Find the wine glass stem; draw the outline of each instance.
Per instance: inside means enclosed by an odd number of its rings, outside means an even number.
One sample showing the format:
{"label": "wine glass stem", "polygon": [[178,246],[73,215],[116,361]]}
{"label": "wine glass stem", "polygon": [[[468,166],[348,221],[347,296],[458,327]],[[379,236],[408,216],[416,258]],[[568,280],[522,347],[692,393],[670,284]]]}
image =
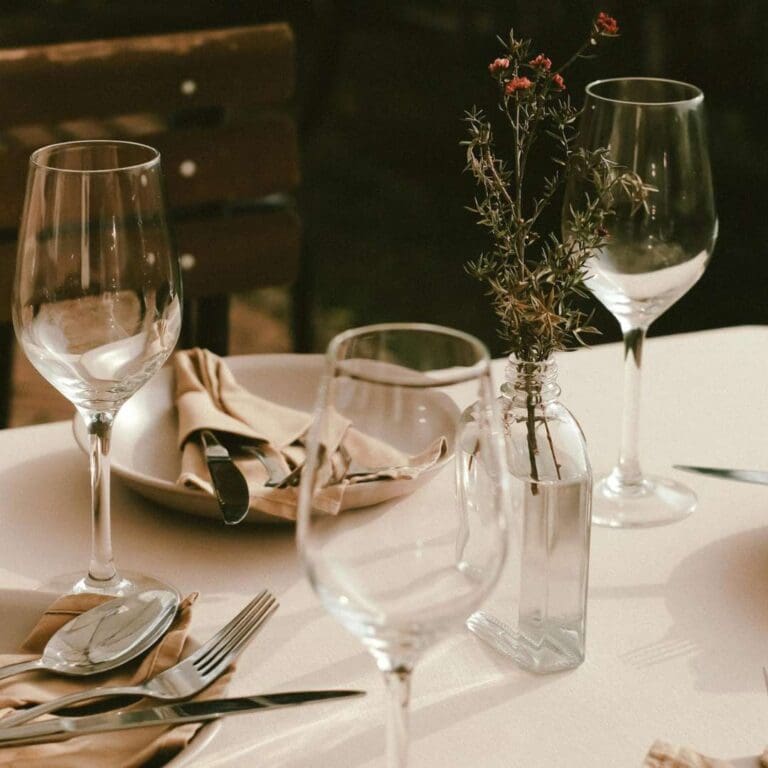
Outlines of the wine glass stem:
{"label": "wine glass stem", "polygon": [[627,328],[623,330],[624,350],[624,377],[623,410],[620,454],[618,464],[613,473],[621,485],[639,485],[642,481],[642,474],[639,461],[639,416],[641,393],[641,370],[642,350],[647,328]]}
{"label": "wine glass stem", "polygon": [[117,577],[113,560],[111,538],[110,495],[110,458],[109,453],[114,415],[109,413],[86,413],[86,422],[89,435],[92,523],[91,556],[89,570],[86,582],[92,586],[98,586]]}
{"label": "wine glass stem", "polygon": [[409,739],[409,719],[410,685],[412,667],[404,665],[397,665],[383,671],[387,692],[388,707],[387,724],[387,768],[406,768]]}

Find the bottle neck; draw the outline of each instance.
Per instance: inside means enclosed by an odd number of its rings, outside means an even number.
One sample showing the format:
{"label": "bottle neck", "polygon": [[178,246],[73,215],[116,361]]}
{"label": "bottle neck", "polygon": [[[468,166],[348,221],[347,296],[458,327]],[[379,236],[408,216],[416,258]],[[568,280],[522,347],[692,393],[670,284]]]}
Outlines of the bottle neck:
{"label": "bottle neck", "polygon": [[501,389],[504,396],[511,399],[517,405],[526,406],[542,404],[554,401],[559,397],[561,390],[557,382],[557,365],[553,358],[538,362],[520,361],[511,354],[505,370],[506,380]]}

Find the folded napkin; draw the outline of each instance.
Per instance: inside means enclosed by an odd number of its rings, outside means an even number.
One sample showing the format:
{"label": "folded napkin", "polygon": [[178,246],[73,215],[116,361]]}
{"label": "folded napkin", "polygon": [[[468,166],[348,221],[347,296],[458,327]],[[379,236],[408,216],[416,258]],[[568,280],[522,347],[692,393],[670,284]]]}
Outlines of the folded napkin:
{"label": "folded napkin", "polygon": [[[732,768],[732,762],[706,757],[691,749],[674,745],[657,739],[650,749],[643,763],[643,768]],[[761,765],[768,766],[765,754],[761,760]]]}
{"label": "folded napkin", "polygon": [[[223,360],[209,351],[197,348],[174,355],[175,399],[178,415],[178,443],[182,453],[182,470],[177,483],[213,494],[213,488],[197,434],[202,428],[227,436],[231,455],[247,480],[253,511],[295,521],[298,492],[297,487],[269,488],[265,486],[268,475],[260,460],[246,449],[238,451],[235,443],[266,443],[284,464],[285,471],[302,466],[305,460],[304,442],[312,420],[311,414],[276,404],[249,392],[238,383]],[[410,482],[435,465],[447,452],[446,438],[439,438],[416,456],[408,456],[391,446],[359,431],[346,419],[337,414],[328,419],[324,437],[325,459],[320,469],[321,491],[314,495],[315,510],[329,514],[336,514],[344,509],[366,506],[409,493],[415,486]],[[346,477],[346,469],[351,463],[375,469],[369,473]]]}
{"label": "folded napkin", "polygon": [[[0,768],[90,768],[134,768],[163,765],[187,745],[201,725],[193,723],[174,727],[158,726],[109,733],[86,735],[58,743],[0,748]],[[191,617],[191,607],[198,595],[194,594],[182,601],[175,619],[167,633],[149,652],[135,661],[104,674],[80,678],[59,676],[43,671],[28,672],[0,681],[0,726],[3,716],[22,705],[39,703],[93,686],[133,684],[142,682],[171,666],[190,652],[187,633]],[[0,665],[15,663],[39,656],[51,635],[60,627],[77,615],[108,599],[100,596],[83,594],[60,597],[45,613],[24,643],[21,654],[0,656]],[[231,670],[199,695],[200,699],[222,697]],[[130,706],[136,708],[147,706],[150,700],[144,699]]]}

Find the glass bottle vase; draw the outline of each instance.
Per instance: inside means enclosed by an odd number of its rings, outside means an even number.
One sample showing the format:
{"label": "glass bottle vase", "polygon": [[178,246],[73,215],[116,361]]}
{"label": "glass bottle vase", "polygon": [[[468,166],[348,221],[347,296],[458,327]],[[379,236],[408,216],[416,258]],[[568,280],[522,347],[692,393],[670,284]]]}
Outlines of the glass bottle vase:
{"label": "glass bottle vase", "polygon": [[[524,668],[542,674],[576,667],[584,661],[591,513],[592,475],[583,432],[572,414],[560,401],[556,361],[524,362],[510,357],[499,405],[507,452],[508,468],[514,479],[509,557],[498,586],[483,608],[470,617],[466,625],[476,634]],[[470,452],[463,450],[459,482],[461,504],[472,504],[475,492]]]}

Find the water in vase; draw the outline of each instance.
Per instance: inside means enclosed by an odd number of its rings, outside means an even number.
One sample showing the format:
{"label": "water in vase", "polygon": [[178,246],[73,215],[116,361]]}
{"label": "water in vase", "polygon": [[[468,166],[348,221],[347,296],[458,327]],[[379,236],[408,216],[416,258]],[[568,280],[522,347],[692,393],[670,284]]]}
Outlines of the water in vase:
{"label": "water in vase", "polygon": [[588,533],[591,510],[591,478],[586,477],[576,480],[560,482],[524,483],[519,612],[517,633],[519,662],[524,666],[541,671],[564,669],[576,666],[583,661],[586,618],[585,610],[588,573],[588,562],[583,553],[589,549]]}
{"label": "water in vase", "polygon": [[[584,661],[590,532],[592,479],[588,462],[574,460],[568,452],[558,450],[556,463],[551,460],[551,454],[543,450],[537,453],[539,476],[547,479],[535,481],[512,472],[512,489],[509,552],[504,572],[495,591],[481,609],[469,618],[467,625],[473,632],[524,668],[539,673],[555,672],[576,667]],[[482,476],[470,446],[463,446],[459,463],[459,505],[470,518],[477,500],[482,498]],[[511,444],[512,455],[521,448],[519,440]],[[471,527],[464,550],[471,550]]]}

